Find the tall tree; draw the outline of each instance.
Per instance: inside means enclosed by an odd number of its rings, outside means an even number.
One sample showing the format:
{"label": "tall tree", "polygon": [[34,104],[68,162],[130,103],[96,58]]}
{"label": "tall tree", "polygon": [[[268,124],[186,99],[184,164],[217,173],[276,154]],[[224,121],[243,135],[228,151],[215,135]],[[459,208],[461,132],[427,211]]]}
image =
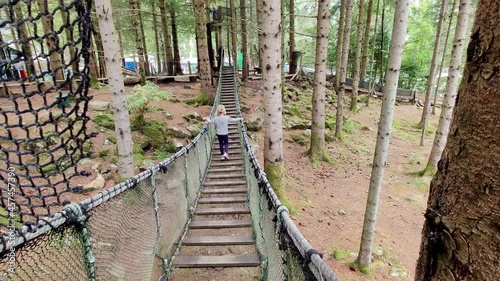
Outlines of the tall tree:
{"label": "tall tree", "polygon": [[457,96],[458,85],[460,73],[460,68],[467,29],[469,16],[471,8],[471,0],[460,0],[459,9],[452,50],[447,82],[439,121],[435,136],[434,141],[426,168],[422,172],[422,174],[432,174],[436,171],[437,165],[446,144],[449,132],[454,107]]}
{"label": "tall tree", "polygon": [[289,73],[291,74],[295,74],[296,69],[296,65],[294,68],[295,71],[290,71],[292,68],[293,53],[295,48],[295,0],[289,0],[289,29]]}
{"label": "tall tree", "polygon": [[385,6],[386,1],[382,0],[381,22],[381,36],[379,54],[379,83],[384,86],[384,76],[383,78],[384,72],[384,54],[383,54],[385,50],[385,27],[384,29],[385,14],[386,4]]}
{"label": "tall tree", "polygon": [[422,133],[421,137],[420,146],[423,146],[425,137],[430,110],[432,95],[432,91],[434,88],[435,77],[437,65],[438,56],[441,48],[441,44],[443,25],[448,4],[448,0],[442,0],[441,7],[436,35],[434,48],[430,67],[430,71],[427,84],[424,106],[419,124],[422,128]]}
{"label": "tall tree", "polygon": [[[165,49],[164,56],[164,60],[166,61],[167,65],[167,75],[172,77],[173,73],[173,56],[171,42],[170,33],[169,35],[167,20],[167,15],[166,11],[167,9],[166,5],[165,0],[159,0],[159,4],[161,19],[163,35],[164,49]],[[206,26],[205,29],[206,31]]]}
{"label": "tall tree", "polygon": [[[357,29],[356,36],[357,36],[356,49],[354,63],[355,64],[354,69],[353,85],[351,97],[351,104],[350,111],[355,111],[359,110],[357,102],[359,88],[359,84],[361,72],[360,68],[361,66],[362,39],[364,19],[365,2],[364,0],[360,0],[359,5],[359,9]],[[369,30],[369,27],[365,28]]]}
{"label": "tall tree", "polygon": [[[500,50],[500,36],[494,36],[500,33],[499,0],[492,1],[478,1],[472,35],[467,51],[467,58],[459,97],[456,97],[457,105],[453,114],[450,138],[445,149],[436,175],[431,182],[430,191],[422,234],[420,254],[416,270],[416,281],[453,280],[498,280],[500,273],[500,238],[499,233],[500,211],[500,174],[498,170],[500,166],[500,147],[497,142],[500,130],[500,77],[498,73],[498,66]],[[463,23],[471,6],[471,1],[460,1],[459,22]]]}
{"label": "tall tree", "polygon": [[376,38],[378,21],[380,2],[380,0],[377,0],[377,4],[376,13],[373,36],[372,41],[372,47],[370,63],[370,75],[369,86],[366,102],[366,106],[369,106],[371,97],[371,95],[375,93],[375,80],[374,75],[375,77],[376,70],[374,66],[376,47],[375,49],[376,42]]}
{"label": "tall tree", "polygon": [[346,6],[346,1],[349,1],[347,0],[340,0],[340,12],[338,25],[337,42],[337,46],[336,55],[337,53],[336,62],[336,68],[335,77],[336,75],[335,84],[335,89],[337,92],[339,91],[340,77],[342,61],[343,48],[344,44],[343,45],[344,35],[345,18]]}
{"label": "tall tree", "polygon": [[129,0],[129,7],[131,11],[131,18],[133,30],[135,41],[135,45],[139,61],[139,72],[141,83],[143,86],[146,82],[145,62],[144,57],[144,51],[143,47],[144,47],[143,41],[144,37],[142,36],[139,21],[139,11],[138,0]]}
{"label": "tall tree", "polygon": [[26,58],[25,64],[27,69],[28,75],[30,75],[29,79],[31,80],[35,78],[36,74],[33,58],[33,50],[30,43],[27,27],[26,21],[24,21],[24,14],[22,8],[23,2],[18,2],[14,7],[14,14],[10,16],[12,16],[12,20],[17,23],[18,38],[22,41],[21,48],[23,54]]}
{"label": "tall tree", "polygon": [[182,75],[183,73],[180,58],[180,53],[178,35],[177,25],[176,20],[176,16],[175,7],[173,3],[171,3],[170,6],[170,11],[172,30],[173,55],[174,67],[174,74],[177,75]]}
{"label": "tall tree", "polygon": [[44,0],[37,0],[38,8],[41,15],[42,15],[41,19],[43,28],[45,35],[45,40],[47,47],[46,54],[50,54],[49,56],[50,68],[54,76],[55,80],[64,80],[63,70],[64,71],[63,63],[61,61],[61,57],[59,51],[58,53],[57,39],[53,32],[54,28],[54,24],[52,20],[53,17],[49,11],[48,2]]}
{"label": "tall tree", "polygon": [[136,5],[138,18],[140,30],[140,36],[142,36],[143,52],[144,68],[145,74],[146,76],[150,76],[150,71],[148,54],[146,40],[144,28],[144,23],[142,14],[143,14],[141,7],[141,1],[136,1]]}
{"label": "tall tree", "polygon": [[341,135],[343,122],[343,112],[345,89],[345,85],[347,73],[350,38],[351,25],[352,21],[352,14],[353,0],[345,0],[345,20],[343,38],[342,54],[342,58],[340,67],[338,91],[337,102],[338,100],[337,107],[336,120],[335,137],[340,139]]}
{"label": "tall tree", "polygon": [[207,20],[205,0],[194,0],[194,10],[196,21],[196,31],[197,41],[198,55],[199,61],[198,68],[201,80],[201,91],[207,94],[210,94],[210,83],[211,79],[210,66],[208,51],[207,32],[206,26]]}
{"label": "tall tree", "polygon": [[[67,20],[69,19],[67,15],[71,13],[68,11],[61,10],[61,14],[62,24],[64,28],[67,42],[70,42],[72,39],[72,33],[70,28],[71,26],[71,22]],[[71,64],[72,71],[76,73],[78,70],[78,62],[72,58],[75,58],[75,49],[73,45],[69,45],[68,47],[70,58],[71,59],[73,60]]]}
{"label": "tall tree", "polygon": [[448,41],[451,30],[452,23],[456,4],[457,0],[453,0],[453,2],[449,13],[449,17],[448,26],[445,38],[442,57],[438,72],[438,79],[437,79],[435,92],[432,110],[431,114],[436,114],[436,108],[437,98],[440,86],[440,82],[443,68],[446,54],[446,52],[448,49]]}
{"label": "tall tree", "polygon": [[133,176],[134,172],[132,151],[133,151],[132,139],[130,127],[129,114],[122,72],[120,58],[116,55],[119,51],[119,47],[116,36],[116,31],[114,25],[111,5],[109,0],[95,0],[97,16],[101,33],[103,38],[104,53],[109,75],[109,84],[112,94],[113,111],[115,122],[115,132],[117,141],[118,159],[118,166],[120,177],[129,178]]}
{"label": "tall tree", "polygon": [[231,33],[232,53],[233,62],[234,64],[236,73],[238,73],[237,54],[237,28],[236,15],[235,0],[228,0],[230,1],[231,21]]}
{"label": "tall tree", "polygon": [[369,0],[367,12],[367,16],[365,26],[365,31],[364,36],[362,57],[361,68],[360,80],[365,82],[366,76],[367,68],[368,50],[370,37],[371,25],[371,20],[373,5],[373,0]]}
{"label": "tall tree", "polygon": [[409,9],[409,0],[401,0],[396,2],[391,42],[386,77],[386,85],[384,88],[383,99],[378,130],[376,145],[369,188],[367,203],[365,211],[363,228],[359,253],[356,262],[362,269],[369,269],[371,265],[374,233],[380,194],[389,147],[390,136],[392,125],[396,98],[396,94],[398,83],[405,40]]}
{"label": "tall tree", "polygon": [[242,64],[242,82],[246,84],[249,74],[248,58],[247,39],[247,27],[246,29],[247,24],[246,19],[247,21],[246,12],[246,0],[240,0],[240,10],[241,24],[240,22],[241,28],[241,33],[242,55],[243,59]]}
{"label": "tall tree", "polygon": [[319,0],[318,6],[317,23],[316,50],[316,55],[314,79],[314,83],[312,103],[312,123],[311,134],[310,159],[313,161],[324,159],[326,157],[325,138],[325,93],[326,71],[326,64],[328,49],[328,39],[330,23],[330,12],[329,8],[330,4],[330,0]]}
{"label": "tall tree", "polygon": [[[106,70],[104,57],[103,50],[103,45],[101,36],[99,26],[96,19],[94,17],[96,16],[93,16],[92,23],[92,27],[93,31],[94,41],[97,52],[96,51],[97,56],[98,66],[98,76],[102,78],[106,77]],[[95,6],[95,1],[96,0],[92,1],[92,6],[93,14],[96,15]],[[38,0],[41,1],[45,1],[43,0]]]}
{"label": "tall tree", "polygon": [[157,70],[156,73],[160,73],[161,71],[161,53],[159,41],[158,31],[158,27],[156,11],[156,4],[153,0],[153,2],[151,2],[151,9],[153,17],[153,27],[155,39],[156,57],[157,66]]}
{"label": "tall tree", "polygon": [[282,58],[281,53],[281,5],[280,0],[257,0],[259,40],[260,61],[263,77],[265,120],[265,130],[264,165],[264,169],[272,186],[281,200],[286,201],[286,195],[284,189],[284,179],[285,173],[283,147],[282,116],[281,71],[281,62]]}

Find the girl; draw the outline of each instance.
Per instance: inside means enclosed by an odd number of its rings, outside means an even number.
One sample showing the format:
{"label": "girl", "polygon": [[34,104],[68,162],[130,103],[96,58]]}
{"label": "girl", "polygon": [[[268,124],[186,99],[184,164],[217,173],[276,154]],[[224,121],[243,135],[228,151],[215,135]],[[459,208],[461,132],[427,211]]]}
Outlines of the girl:
{"label": "girl", "polygon": [[217,107],[216,114],[218,116],[211,120],[207,116],[207,123],[211,124],[215,124],[216,128],[216,132],[219,142],[221,157],[221,159],[228,159],[228,149],[229,143],[228,145],[229,140],[228,123],[235,123],[244,119],[240,118],[232,118],[226,115],[226,110],[224,105],[220,105]]}

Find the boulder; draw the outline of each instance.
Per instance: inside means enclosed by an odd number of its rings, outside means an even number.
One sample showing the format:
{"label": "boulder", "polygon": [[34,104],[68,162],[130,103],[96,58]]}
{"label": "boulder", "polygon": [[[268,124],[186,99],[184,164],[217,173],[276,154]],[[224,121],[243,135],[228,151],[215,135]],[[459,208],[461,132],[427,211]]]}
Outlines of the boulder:
{"label": "boulder", "polygon": [[89,109],[96,111],[106,111],[109,109],[110,105],[110,103],[109,102],[99,101],[90,101],[89,104]]}
{"label": "boulder", "polygon": [[288,130],[302,130],[311,129],[311,121],[301,119],[297,117],[292,117],[294,118],[288,118],[284,120],[283,127]]}
{"label": "boulder", "polygon": [[147,127],[143,127],[143,134],[147,137],[151,139],[155,145],[160,145],[164,143],[165,142],[165,138],[160,130],[158,130],[158,129],[146,126]]}
{"label": "boulder", "polygon": [[191,132],[193,137],[198,135],[200,132],[202,128],[201,125],[197,124],[194,124],[187,126],[187,130]]}
{"label": "boulder", "polygon": [[187,114],[183,116],[184,119],[189,122],[190,121],[203,121],[203,117],[196,112],[195,112],[191,114]]}
{"label": "boulder", "polygon": [[252,131],[256,132],[262,130],[264,123],[263,119],[258,116],[251,116],[245,120],[246,127],[248,131]]}
{"label": "boulder", "polygon": [[295,105],[291,104],[287,104],[289,105],[285,105],[283,109],[283,113],[289,115],[300,117],[302,117],[302,113],[301,113],[299,108]]}
{"label": "boulder", "polygon": [[82,193],[85,193],[93,191],[102,189],[105,185],[105,180],[103,176],[99,173],[96,171],[95,171],[97,175],[95,179],[91,182],[83,186]]}
{"label": "boulder", "polygon": [[181,129],[174,127],[170,127],[166,129],[167,133],[172,136],[176,138],[188,138],[191,136],[189,135],[181,130]]}
{"label": "boulder", "polygon": [[176,152],[182,149],[184,146],[182,143],[178,142],[176,142],[174,148],[175,146],[175,151],[173,152]]}
{"label": "boulder", "polygon": [[112,114],[101,114],[94,117],[93,120],[95,123],[105,128],[109,129],[114,130],[115,126],[115,122],[114,118]]}

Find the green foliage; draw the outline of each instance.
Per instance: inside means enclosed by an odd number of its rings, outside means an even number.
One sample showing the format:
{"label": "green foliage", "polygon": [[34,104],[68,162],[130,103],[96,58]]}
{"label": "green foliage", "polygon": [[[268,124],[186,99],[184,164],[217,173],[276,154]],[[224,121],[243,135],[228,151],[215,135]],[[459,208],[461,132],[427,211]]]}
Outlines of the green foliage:
{"label": "green foliage", "polygon": [[369,150],[369,148],[365,146],[361,145],[357,145],[356,144],[355,149],[358,153],[363,152],[368,152]]}
{"label": "green foliage", "polygon": [[342,130],[344,134],[348,134],[349,135],[353,134],[359,129],[364,126],[362,124],[362,123],[356,120],[344,117],[343,122]]}
{"label": "green foliage", "polygon": [[115,144],[117,143],[117,138],[115,136],[111,135],[107,137],[107,140],[112,143]]}
{"label": "green foliage", "polygon": [[204,105],[208,105],[210,104],[210,100],[207,94],[201,91],[200,91],[198,95],[190,99],[184,101],[186,104],[190,105],[199,106]]}
{"label": "green foliage", "polygon": [[114,130],[115,126],[115,121],[113,116],[114,115],[105,113],[95,116],[93,119],[94,123],[95,123],[105,128],[109,129]]}
{"label": "green foliage", "polygon": [[151,81],[147,81],[145,85],[136,85],[133,90],[135,90],[133,94],[127,97],[128,106],[130,111],[135,112],[142,115],[149,110],[150,106],[149,107],[150,102],[154,101],[165,100],[171,95],[170,92],[164,91],[160,91],[158,86]]}
{"label": "green foliage", "polygon": [[300,134],[296,135],[292,135],[292,140],[297,143],[303,146],[307,145],[308,143],[308,139],[304,136]]}
{"label": "green foliage", "polygon": [[161,150],[156,150],[158,151],[154,151],[153,154],[157,159],[168,159],[166,158],[170,157],[170,152]]}
{"label": "green foliage", "polygon": [[336,249],[333,249],[332,254],[333,258],[337,260],[345,260],[350,258],[351,256],[351,251],[349,250],[342,249],[338,248],[334,248]]}

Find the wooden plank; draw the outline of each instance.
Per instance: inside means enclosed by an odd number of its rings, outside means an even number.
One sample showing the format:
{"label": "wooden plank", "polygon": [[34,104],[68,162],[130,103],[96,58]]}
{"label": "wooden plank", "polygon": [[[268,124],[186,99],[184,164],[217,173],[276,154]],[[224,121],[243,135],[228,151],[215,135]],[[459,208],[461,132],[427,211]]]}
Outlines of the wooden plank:
{"label": "wooden plank", "polygon": [[244,188],[226,188],[218,189],[214,188],[208,189],[202,189],[201,193],[204,194],[228,194],[241,193],[245,193],[247,192],[247,188],[246,187]]}
{"label": "wooden plank", "polygon": [[225,220],[223,221],[192,221],[189,226],[190,229],[210,229],[231,228],[235,228],[248,227],[252,226],[252,221],[250,220]]}
{"label": "wooden plank", "polygon": [[209,168],[208,172],[209,174],[212,173],[222,173],[233,172],[236,170],[233,168]]}
{"label": "wooden plank", "polygon": [[206,187],[217,186],[223,187],[239,185],[246,185],[246,181],[244,180],[234,180],[230,181],[214,181],[206,182],[202,185]]}
{"label": "wooden plank", "polygon": [[244,203],[247,201],[247,197],[211,197],[209,198],[200,198],[198,201],[199,204],[223,204],[240,203]]}
{"label": "wooden plank", "polygon": [[232,160],[243,160],[243,158],[242,157],[234,156],[234,157],[229,158],[231,159],[220,159],[220,157],[212,157],[212,163],[214,162],[218,162]]}
{"label": "wooden plank", "polygon": [[221,215],[240,214],[250,214],[250,211],[248,207],[228,207],[226,208],[197,208],[194,213],[197,215]]}
{"label": "wooden plank", "polygon": [[214,267],[253,267],[260,266],[260,261],[258,256],[253,255],[251,256],[177,256],[173,261],[173,266],[180,268],[191,268]]}
{"label": "wooden plank", "polygon": [[[243,165],[243,161],[233,161],[236,159],[232,159],[230,160],[222,161],[212,162],[210,165],[210,167],[214,167],[231,166],[241,166]],[[240,160],[242,160],[241,158]]]}
{"label": "wooden plank", "polygon": [[222,174],[224,175],[218,174],[211,174],[207,175],[206,179],[224,179],[245,178],[245,175],[242,173],[238,173],[234,174],[234,173],[232,174]]}
{"label": "wooden plank", "polygon": [[251,236],[188,236],[183,239],[183,246],[213,246],[234,245],[251,245],[255,242]]}

